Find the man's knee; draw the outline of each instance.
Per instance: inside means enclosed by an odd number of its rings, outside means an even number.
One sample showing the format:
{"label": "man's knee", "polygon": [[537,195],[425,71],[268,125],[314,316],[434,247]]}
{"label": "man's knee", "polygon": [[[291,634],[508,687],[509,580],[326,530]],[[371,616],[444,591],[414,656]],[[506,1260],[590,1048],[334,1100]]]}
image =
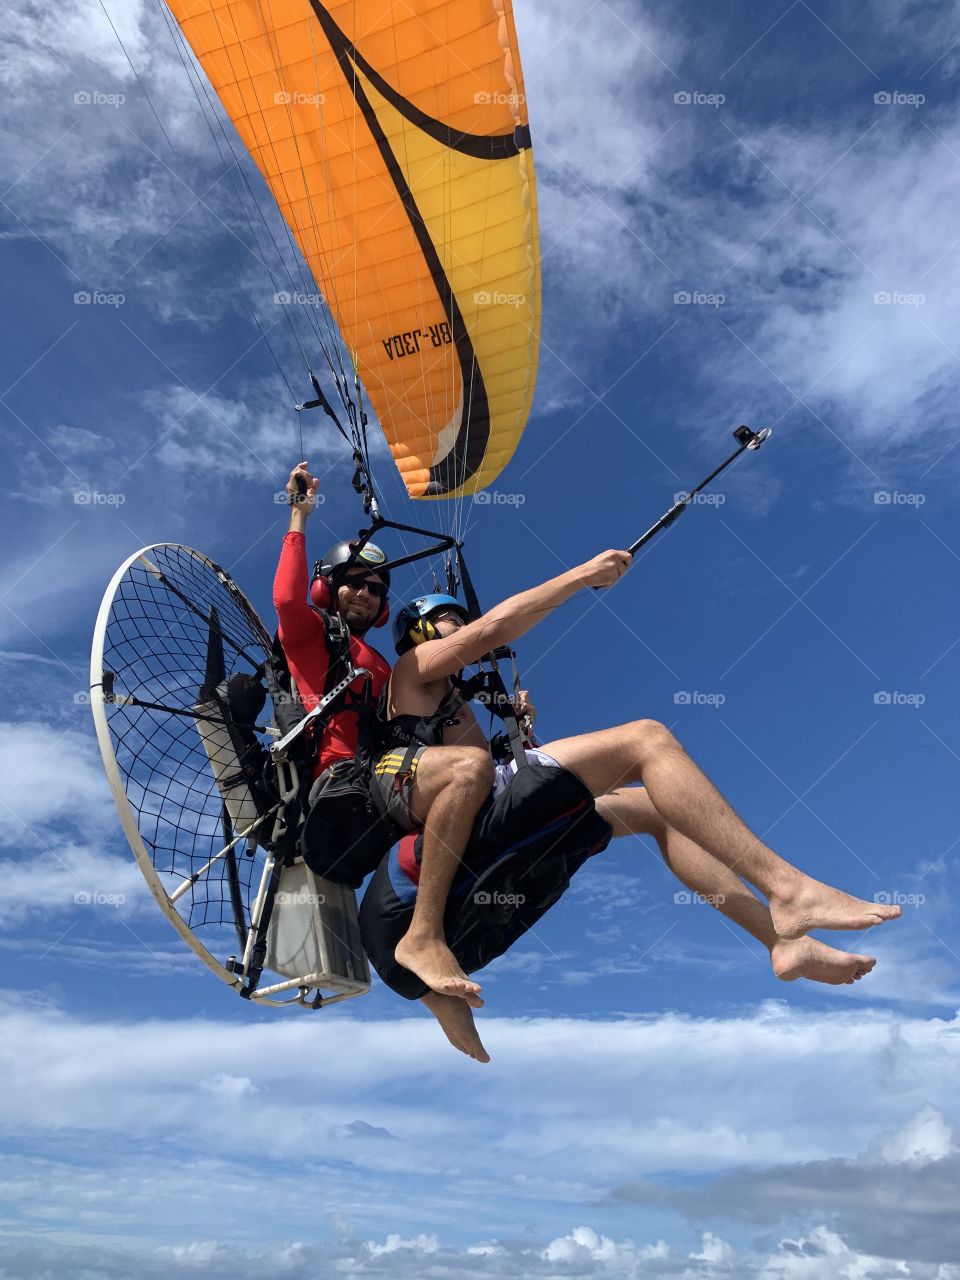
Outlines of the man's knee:
{"label": "man's knee", "polygon": [[452,753],[449,764],[449,784],[466,793],[483,796],[492,788],[494,779],[494,765],[490,752],[480,747],[459,746],[444,749]]}
{"label": "man's knee", "polygon": [[653,754],[666,749],[679,747],[677,740],[668,728],[660,722],[650,719],[642,719],[632,723],[630,727],[631,733],[642,759],[648,759]]}

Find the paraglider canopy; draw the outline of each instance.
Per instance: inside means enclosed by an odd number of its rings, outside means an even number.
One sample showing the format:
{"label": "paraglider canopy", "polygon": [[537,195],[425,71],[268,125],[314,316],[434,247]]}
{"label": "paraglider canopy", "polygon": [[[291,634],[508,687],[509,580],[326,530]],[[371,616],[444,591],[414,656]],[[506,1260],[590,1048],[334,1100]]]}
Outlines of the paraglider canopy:
{"label": "paraglider canopy", "polygon": [[540,319],[540,270],[535,185],[523,81],[510,2],[482,7],[444,0],[419,13],[405,0],[360,0],[324,5],[318,0],[168,0],[168,5],[275,198],[336,323],[411,497],[455,497],[490,484],[512,456],[529,414],[536,374]]}

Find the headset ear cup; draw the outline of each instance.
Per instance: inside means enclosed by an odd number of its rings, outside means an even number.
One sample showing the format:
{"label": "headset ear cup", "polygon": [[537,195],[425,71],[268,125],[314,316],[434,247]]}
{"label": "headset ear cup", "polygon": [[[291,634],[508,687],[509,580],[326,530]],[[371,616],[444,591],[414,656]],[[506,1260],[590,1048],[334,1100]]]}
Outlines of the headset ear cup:
{"label": "headset ear cup", "polygon": [[382,608],[374,624],[374,628],[381,628],[387,625],[390,618],[390,607],[388,602],[384,601]]}
{"label": "headset ear cup", "polygon": [[329,579],[321,574],[314,578],[310,588],[310,598],[313,605],[321,610],[329,610],[331,606],[331,589]]}
{"label": "headset ear cup", "polygon": [[426,618],[421,618],[416,621],[408,633],[413,645],[418,645],[436,638],[436,629],[431,621]]}

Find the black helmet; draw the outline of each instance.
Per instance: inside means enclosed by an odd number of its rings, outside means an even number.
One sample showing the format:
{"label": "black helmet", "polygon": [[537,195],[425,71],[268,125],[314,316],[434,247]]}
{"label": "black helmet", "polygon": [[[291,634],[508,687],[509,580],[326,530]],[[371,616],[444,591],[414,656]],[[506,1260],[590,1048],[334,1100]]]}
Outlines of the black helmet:
{"label": "black helmet", "polygon": [[317,564],[314,571],[314,577],[320,576],[330,579],[340,575],[349,567],[354,566],[377,573],[386,587],[390,587],[390,571],[379,567],[386,563],[387,557],[381,549],[372,543],[366,543],[359,552],[355,552],[356,542],[342,541],[335,544]]}
{"label": "black helmet", "polygon": [[[355,551],[357,542],[342,541],[334,545],[322,560],[316,562],[310,589],[310,602],[320,610],[339,610],[336,603],[337,591],[350,566],[377,573],[388,593],[390,585],[390,571],[380,567],[386,563],[385,553],[373,544],[367,543],[359,552]],[[384,596],[379,614],[368,626],[383,627],[389,619],[390,611],[388,601]]]}

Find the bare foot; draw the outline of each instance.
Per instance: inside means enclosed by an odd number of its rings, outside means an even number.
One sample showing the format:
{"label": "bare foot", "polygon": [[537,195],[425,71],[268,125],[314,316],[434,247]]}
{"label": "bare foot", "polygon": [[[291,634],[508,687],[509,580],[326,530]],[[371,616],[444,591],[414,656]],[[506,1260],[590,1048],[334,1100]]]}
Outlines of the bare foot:
{"label": "bare foot", "polygon": [[461,968],[454,955],[442,940],[432,939],[425,941],[411,940],[409,933],[395,947],[395,959],[399,964],[415,973],[428,987],[439,995],[459,997],[475,1008],[483,1007],[483,1000],[479,998],[480,985],[470,980]]}
{"label": "bare foot", "polygon": [[862,900],[801,874],[785,893],[770,896],[769,905],[775,931],[783,939],[797,939],[812,930],[819,929],[861,931],[898,917],[902,914],[901,907]]}
{"label": "bare foot", "polygon": [[485,1063],[491,1061],[477,1033],[472,1010],[462,998],[452,997],[431,992],[422,997],[422,1001],[436,1017],[449,1042],[458,1050],[480,1062]]}
{"label": "bare foot", "polygon": [[774,972],[780,980],[789,981],[802,978],[831,985],[851,984],[863,977],[874,968],[876,961],[874,957],[844,952],[807,936],[794,940],[779,939],[773,946],[770,953]]}

